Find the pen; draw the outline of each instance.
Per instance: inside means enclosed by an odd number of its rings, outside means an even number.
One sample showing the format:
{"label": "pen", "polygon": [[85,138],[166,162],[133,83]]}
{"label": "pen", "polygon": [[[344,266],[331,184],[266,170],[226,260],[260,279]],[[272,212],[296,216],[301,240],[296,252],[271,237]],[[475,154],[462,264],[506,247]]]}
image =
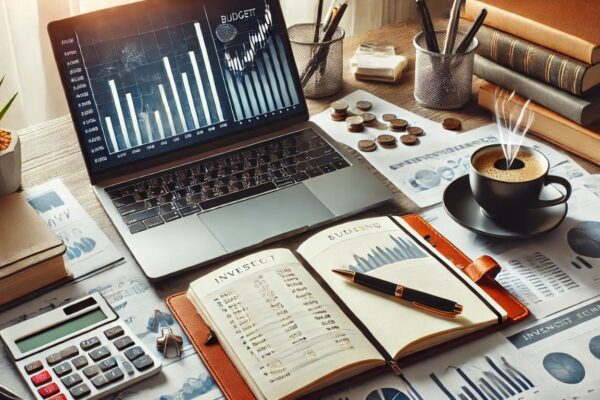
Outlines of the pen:
{"label": "pen", "polygon": [[322,12],[323,4],[323,0],[319,0],[317,5],[317,9],[315,23],[314,31],[313,42],[316,43],[319,41],[319,34],[321,26]]}
{"label": "pen", "polygon": [[460,8],[462,1],[460,0],[454,0],[454,2],[450,14],[450,18],[448,24],[446,35],[446,39],[445,44],[443,50],[443,54],[452,54],[453,52],[457,32],[459,23],[460,15]]}
{"label": "pen", "polygon": [[466,52],[477,33],[484,21],[487,15],[487,9],[482,9],[479,15],[457,48],[456,51],[457,54]]}
{"label": "pen", "polygon": [[333,272],[355,283],[372,289],[385,294],[389,295],[411,302],[413,306],[427,311],[445,316],[456,316],[462,313],[463,306],[453,301],[410,288],[401,285],[368,275],[347,270],[333,269]]}
{"label": "pen", "polygon": [[430,15],[427,5],[425,0],[416,0],[417,9],[420,15],[422,25],[423,33],[425,37],[426,43],[429,51],[439,53],[439,47],[437,39]]}

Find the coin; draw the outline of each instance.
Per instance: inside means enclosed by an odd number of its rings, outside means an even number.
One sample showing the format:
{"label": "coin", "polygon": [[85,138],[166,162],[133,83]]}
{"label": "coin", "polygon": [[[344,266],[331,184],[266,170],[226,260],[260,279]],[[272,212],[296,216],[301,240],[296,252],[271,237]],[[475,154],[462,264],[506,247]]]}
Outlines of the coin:
{"label": "coin", "polygon": [[392,135],[386,134],[382,134],[377,137],[377,142],[383,147],[388,148],[392,148],[396,147],[396,138]]}
{"label": "coin", "polygon": [[346,121],[349,126],[355,127],[362,126],[364,122],[363,118],[359,116],[353,116],[348,118],[347,117]]}
{"label": "coin", "polygon": [[410,134],[405,134],[400,137],[401,142],[406,145],[415,145],[419,143],[419,139],[415,136]]}
{"label": "coin", "polygon": [[416,136],[422,136],[424,133],[423,129],[419,127],[410,127],[405,131],[410,134]]}
{"label": "coin", "polygon": [[347,114],[345,113],[341,114],[337,113],[334,111],[333,110],[330,114],[331,119],[335,121],[343,121],[347,118]]}
{"label": "coin", "polygon": [[406,130],[407,125],[408,127],[408,122],[405,120],[395,118],[397,119],[392,119],[390,122],[390,126],[392,130],[399,131],[401,132]]}
{"label": "coin", "polygon": [[358,101],[356,104],[356,108],[357,108],[362,111],[369,111],[372,107],[372,103],[368,101]]}
{"label": "coin", "polygon": [[382,119],[383,121],[388,122],[392,121],[392,120],[396,119],[396,115],[395,114],[387,113],[388,114],[383,114]]}
{"label": "coin", "polygon": [[377,149],[377,144],[372,140],[359,140],[358,143],[358,149],[364,152],[371,152]]}
{"label": "coin", "polygon": [[443,122],[443,128],[448,130],[457,131],[462,130],[462,126],[461,121],[455,118],[446,118]]}
{"label": "coin", "polygon": [[364,123],[366,124],[370,124],[376,121],[376,116],[372,113],[368,112],[364,112],[359,115],[363,120]]}
{"label": "coin", "polygon": [[349,105],[347,102],[343,101],[336,101],[331,104],[331,108],[337,113],[341,114],[346,113],[349,107]]}

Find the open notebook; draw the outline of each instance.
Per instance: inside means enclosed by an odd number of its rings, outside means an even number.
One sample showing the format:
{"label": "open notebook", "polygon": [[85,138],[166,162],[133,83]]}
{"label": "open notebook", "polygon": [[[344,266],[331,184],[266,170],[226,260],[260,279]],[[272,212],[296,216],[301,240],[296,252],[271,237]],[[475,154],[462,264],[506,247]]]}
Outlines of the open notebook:
{"label": "open notebook", "polygon": [[[424,240],[400,217],[376,217],[338,225],[315,234],[301,245],[295,254],[285,249],[264,250],[230,263],[192,282],[187,295],[199,314],[216,335],[221,345],[257,398],[296,398],[378,366],[392,363],[400,358],[505,320],[507,315],[504,309]],[[454,318],[438,316],[412,307],[401,300],[373,292],[342,279],[332,272],[333,268],[358,271],[454,300],[465,307],[461,316]]]}

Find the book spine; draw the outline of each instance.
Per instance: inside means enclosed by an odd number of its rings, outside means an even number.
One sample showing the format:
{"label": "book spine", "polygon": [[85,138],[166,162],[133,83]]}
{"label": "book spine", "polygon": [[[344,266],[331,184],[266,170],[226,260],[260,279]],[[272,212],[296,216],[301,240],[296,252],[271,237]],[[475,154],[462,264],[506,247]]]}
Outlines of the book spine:
{"label": "book spine", "polygon": [[[510,91],[514,91],[523,96],[579,124],[583,125],[583,122],[592,123],[595,121],[582,121],[584,110],[589,104],[589,102],[553,87],[520,74],[480,56],[476,54],[474,64],[474,73],[480,77]],[[600,116],[596,116],[596,120],[600,119]]]}
{"label": "book spine", "polygon": [[573,59],[492,28],[482,26],[477,36],[479,43],[477,54],[509,68],[578,96],[582,94],[582,83],[588,65]]}
{"label": "book spine", "polygon": [[565,33],[552,27],[488,4],[478,0],[466,0],[465,9],[465,18],[473,21],[484,7],[488,12],[485,24],[492,27],[511,34],[515,36],[532,42],[562,54],[564,54],[588,64],[594,64],[592,59],[595,46],[587,41]]}
{"label": "book spine", "polygon": [[[558,120],[562,117],[554,118],[550,115],[546,115],[533,110],[535,117],[530,129],[531,133],[541,138],[570,152],[590,161],[597,165],[600,165],[600,153],[594,150],[600,145],[600,134],[597,138],[592,135],[585,135],[583,140],[584,144],[579,146],[574,146],[572,136],[580,133],[566,123],[562,123]],[[478,101],[478,105],[494,113],[495,92],[482,88],[479,93]],[[511,103],[522,107],[524,102]],[[552,110],[548,112],[552,115]]]}

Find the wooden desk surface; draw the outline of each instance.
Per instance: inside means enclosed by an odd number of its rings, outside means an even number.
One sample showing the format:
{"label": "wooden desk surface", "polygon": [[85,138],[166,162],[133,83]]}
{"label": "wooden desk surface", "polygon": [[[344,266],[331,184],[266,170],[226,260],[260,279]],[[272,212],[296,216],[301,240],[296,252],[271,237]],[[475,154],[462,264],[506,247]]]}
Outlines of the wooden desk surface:
{"label": "wooden desk surface", "polygon": [[[414,49],[412,45],[412,37],[421,29],[415,24],[399,24],[385,27],[346,40],[344,45],[345,63],[345,78],[343,91],[327,99],[313,100],[307,101],[312,115],[327,109],[332,101],[357,89],[363,89],[392,103],[438,122],[449,116],[460,118],[466,131],[491,122],[490,114],[477,106],[476,93],[480,80],[474,78],[474,97],[466,107],[457,111],[444,111],[430,110],[417,105],[413,97],[414,67]],[[70,117],[66,116],[55,120],[20,131],[23,151],[23,187],[27,188],[47,181],[56,177],[61,178],[66,185],[100,227],[120,249],[124,248],[122,240],[110,222],[92,191]],[[360,42],[376,42],[394,43],[398,54],[408,55],[409,65],[400,83],[393,85],[382,83],[371,83],[355,81],[350,73],[348,61]],[[417,206],[377,173],[396,193],[395,202],[364,213],[360,216],[415,213],[419,211]],[[203,268],[194,270],[156,285],[162,298],[178,291],[187,290],[188,283],[211,268]],[[305,234],[278,242],[272,245],[294,248],[310,234]],[[600,168],[573,156],[591,173],[600,173]]]}

